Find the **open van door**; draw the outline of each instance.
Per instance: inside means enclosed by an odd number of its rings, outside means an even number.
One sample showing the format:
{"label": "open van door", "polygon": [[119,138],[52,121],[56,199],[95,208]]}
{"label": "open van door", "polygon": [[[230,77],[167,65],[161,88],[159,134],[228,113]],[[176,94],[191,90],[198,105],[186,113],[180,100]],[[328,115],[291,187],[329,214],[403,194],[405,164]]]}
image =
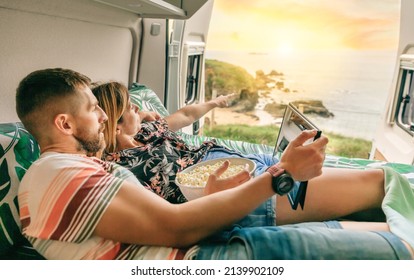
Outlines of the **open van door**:
{"label": "open van door", "polygon": [[414,1],[406,0],[401,0],[400,29],[398,55],[395,68],[393,82],[387,100],[387,106],[382,118],[382,122],[378,129],[372,149],[370,158],[373,159],[409,164],[414,165],[414,33],[412,27],[412,11],[414,11]]}
{"label": "open van door", "polygon": [[399,57],[397,65],[395,81],[392,92],[389,98],[388,104],[389,104],[387,114],[384,114],[384,119],[373,144],[373,150],[372,152],[374,159],[410,164],[414,164],[414,45],[407,45]]}
{"label": "open van door", "polygon": [[[204,102],[204,62],[208,31],[214,0],[207,0],[205,4],[194,14],[188,20],[176,19],[169,20],[167,36],[169,36],[168,53],[166,76],[165,103],[167,110],[171,113],[186,105],[200,102]],[[191,126],[183,128],[182,131],[191,134],[198,135],[203,124],[203,120],[199,120]]]}

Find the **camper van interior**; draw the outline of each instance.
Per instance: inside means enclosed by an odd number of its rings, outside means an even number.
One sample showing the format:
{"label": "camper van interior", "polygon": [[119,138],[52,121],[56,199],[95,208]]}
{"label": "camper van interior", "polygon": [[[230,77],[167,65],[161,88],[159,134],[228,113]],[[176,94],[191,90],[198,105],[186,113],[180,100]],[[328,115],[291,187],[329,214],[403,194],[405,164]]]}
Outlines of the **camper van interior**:
{"label": "camper van interior", "polygon": [[[188,104],[204,102],[204,64],[209,25],[215,0],[18,0],[0,0],[0,154],[0,259],[42,259],[20,233],[19,209],[16,196],[19,184],[27,169],[39,156],[39,148],[36,142],[19,121],[15,109],[15,96],[16,88],[21,79],[34,70],[57,67],[73,69],[88,76],[94,81],[120,81],[130,87],[133,101],[143,109],[154,110],[165,116]],[[340,168],[346,167],[359,169],[387,165],[409,178],[410,182],[414,183],[414,46],[413,20],[414,0],[401,0],[400,39],[394,77],[387,99],[387,108],[382,117],[382,123],[377,132],[369,159],[349,158],[327,155],[324,166]],[[247,143],[225,139],[217,139],[220,143],[244,153],[273,153],[273,146]],[[201,120],[181,131],[183,138],[192,143],[199,143],[208,138],[200,134],[203,121]]]}

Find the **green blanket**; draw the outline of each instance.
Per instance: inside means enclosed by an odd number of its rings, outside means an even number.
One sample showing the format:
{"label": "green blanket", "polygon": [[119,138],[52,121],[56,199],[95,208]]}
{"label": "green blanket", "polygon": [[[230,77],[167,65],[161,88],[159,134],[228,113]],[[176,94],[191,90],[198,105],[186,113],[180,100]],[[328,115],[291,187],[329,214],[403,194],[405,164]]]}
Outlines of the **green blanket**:
{"label": "green blanket", "polygon": [[387,222],[390,228],[390,231],[408,243],[414,249],[414,184],[412,183],[405,177],[396,172],[392,169],[388,167],[383,167],[385,174],[385,197],[382,204],[382,208],[386,216]]}

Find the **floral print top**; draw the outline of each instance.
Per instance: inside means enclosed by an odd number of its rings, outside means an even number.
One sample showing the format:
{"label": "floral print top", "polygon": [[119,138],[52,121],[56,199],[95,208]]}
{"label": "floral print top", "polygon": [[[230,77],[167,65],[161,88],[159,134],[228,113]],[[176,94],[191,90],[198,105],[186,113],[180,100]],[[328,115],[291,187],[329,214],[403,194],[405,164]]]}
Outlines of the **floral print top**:
{"label": "floral print top", "polygon": [[172,203],[182,203],[187,201],[175,183],[176,173],[188,167],[201,161],[208,151],[214,147],[221,147],[213,140],[204,142],[198,147],[191,146],[185,143],[179,135],[169,129],[165,119],[161,119],[157,121],[142,123],[142,127],[135,137],[136,140],[144,144],[144,146],[126,149],[115,153],[105,155],[105,160],[114,161],[130,170],[144,186],[157,194]]}

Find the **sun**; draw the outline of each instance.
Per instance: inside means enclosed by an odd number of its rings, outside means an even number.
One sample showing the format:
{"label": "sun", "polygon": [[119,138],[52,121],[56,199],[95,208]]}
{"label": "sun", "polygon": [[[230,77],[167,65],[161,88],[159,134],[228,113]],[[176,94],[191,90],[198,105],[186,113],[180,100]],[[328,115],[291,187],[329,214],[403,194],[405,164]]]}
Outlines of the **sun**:
{"label": "sun", "polygon": [[293,53],[294,49],[291,43],[286,41],[280,43],[277,48],[277,51],[280,55],[287,56],[291,55]]}

